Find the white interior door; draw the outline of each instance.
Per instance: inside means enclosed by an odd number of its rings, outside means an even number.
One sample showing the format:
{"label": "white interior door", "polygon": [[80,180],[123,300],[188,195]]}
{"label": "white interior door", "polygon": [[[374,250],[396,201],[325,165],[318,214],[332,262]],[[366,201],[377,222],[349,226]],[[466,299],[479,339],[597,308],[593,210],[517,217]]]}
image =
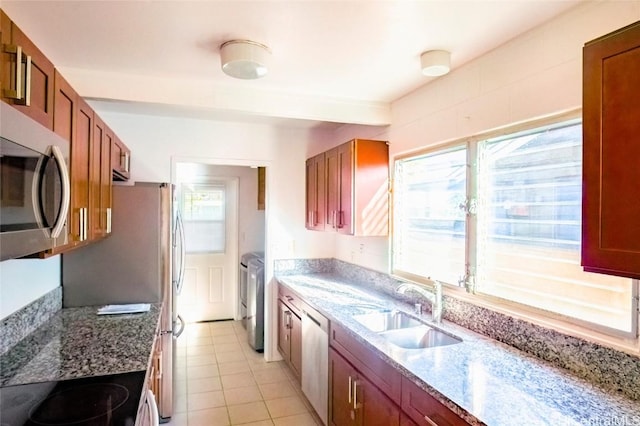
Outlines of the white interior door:
{"label": "white interior door", "polygon": [[182,184],[180,188],[180,203],[185,231],[186,263],[183,289],[178,298],[178,311],[187,322],[233,319],[236,311],[238,262],[238,178],[213,178],[206,183],[190,184]]}

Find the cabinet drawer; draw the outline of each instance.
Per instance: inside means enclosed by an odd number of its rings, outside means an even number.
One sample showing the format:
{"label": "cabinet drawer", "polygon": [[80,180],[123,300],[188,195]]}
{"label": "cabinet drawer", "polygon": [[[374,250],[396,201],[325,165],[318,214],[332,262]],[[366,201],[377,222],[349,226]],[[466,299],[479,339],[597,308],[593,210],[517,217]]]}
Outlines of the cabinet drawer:
{"label": "cabinet drawer", "polygon": [[300,299],[290,290],[284,286],[279,284],[278,287],[278,293],[279,299],[295,312],[299,318],[301,315],[302,303]]}
{"label": "cabinet drawer", "polygon": [[356,340],[341,326],[331,322],[330,327],[330,345],[333,347],[393,401],[400,405],[401,389],[401,377],[398,371],[375,354],[372,349],[368,348]]}
{"label": "cabinet drawer", "polygon": [[402,377],[402,410],[414,421],[419,425],[456,426],[466,426],[469,424],[456,414],[438,401],[433,397],[408,379]]}

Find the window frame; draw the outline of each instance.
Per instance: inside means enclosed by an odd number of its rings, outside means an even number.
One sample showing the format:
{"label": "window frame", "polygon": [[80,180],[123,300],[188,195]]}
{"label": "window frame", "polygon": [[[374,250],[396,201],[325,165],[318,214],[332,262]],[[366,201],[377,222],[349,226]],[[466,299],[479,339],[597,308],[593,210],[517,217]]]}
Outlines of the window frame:
{"label": "window frame", "polygon": [[[476,282],[466,282],[464,286],[442,282],[445,294],[452,295],[467,302],[523,319],[544,326],[548,326],[587,338],[593,339],[594,336],[608,344],[626,349],[632,348],[636,349],[640,340],[638,335],[640,319],[639,303],[640,281],[631,279],[631,331],[621,330],[528,305],[476,291]],[[392,161],[393,167],[392,188],[394,188],[398,162],[412,158],[455,149],[465,145],[467,150],[467,169],[474,169],[467,175],[467,199],[477,199],[478,157],[478,147],[481,142],[526,132],[577,119],[582,122],[582,109],[575,109],[561,113],[525,121],[488,131],[415,150],[402,153],[394,156]],[[430,279],[406,271],[396,270],[394,265],[395,211],[395,202],[396,192],[392,190],[389,216],[391,221],[389,240],[389,255],[390,275],[398,279],[420,283],[431,283]],[[472,247],[477,240],[477,220],[466,215],[465,256],[466,273],[475,275],[474,269],[477,262],[477,248]]]}

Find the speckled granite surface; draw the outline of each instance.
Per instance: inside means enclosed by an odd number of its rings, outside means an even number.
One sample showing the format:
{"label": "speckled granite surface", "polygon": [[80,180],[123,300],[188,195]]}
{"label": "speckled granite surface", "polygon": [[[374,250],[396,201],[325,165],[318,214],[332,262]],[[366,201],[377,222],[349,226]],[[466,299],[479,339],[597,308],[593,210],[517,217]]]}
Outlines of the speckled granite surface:
{"label": "speckled granite surface", "polygon": [[[640,400],[640,358],[571,336],[497,312],[450,297],[445,296],[443,318],[476,332],[509,345],[568,370],[581,378],[597,384],[612,392],[619,392],[635,400]],[[333,273],[351,283],[383,293],[411,304],[421,302],[428,312],[431,307],[416,294],[409,292],[404,296],[398,295],[394,290],[402,282],[385,274],[335,259],[302,259],[298,260],[275,261],[276,275],[316,273]]]}
{"label": "speckled granite surface", "polygon": [[288,286],[332,321],[338,321],[359,341],[377,350],[381,357],[472,424],[505,425],[640,425],[640,403],[617,393],[607,391],[546,362],[497,341],[473,332],[447,321],[443,323],[442,328],[462,338],[463,343],[425,350],[407,350],[394,346],[353,319],[353,315],[386,309],[399,309],[410,313],[411,305],[398,301],[381,292],[350,283],[342,274],[324,273],[289,275],[277,274],[277,280]]}
{"label": "speckled granite surface", "polygon": [[0,357],[0,386],[112,374],[143,370],[147,368],[160,314],[160,304],[151,305],[150,311],[145,313],[121,315],[96,315],[98,307],[66,308],[58,311],[49,321],[15,345],[5,354]]}
{"label": "speckled granite surface", "polygon": [[25,307],[3,319],[0,325],[0,355],[4,354],[13,346],[29,334],[46,322],[57,312],[62,308],[62,288],[58,287],[38,299]]}

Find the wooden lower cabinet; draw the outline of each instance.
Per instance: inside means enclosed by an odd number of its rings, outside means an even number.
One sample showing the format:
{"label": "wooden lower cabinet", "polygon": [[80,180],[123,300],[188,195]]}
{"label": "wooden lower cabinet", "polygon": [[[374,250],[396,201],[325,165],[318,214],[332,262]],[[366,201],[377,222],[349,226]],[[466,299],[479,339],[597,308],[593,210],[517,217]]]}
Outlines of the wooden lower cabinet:
{"label": "wooden lower cabinet", "polygon": [[330,401],[329,424],[337,426],[353,425],[362,426],[396,426],[400,424],[400,409],[363,375],[350,364],[334,349],[330,348],[329,359]]}
{"label": "wooden lower cabinet", "polygon": [[302,324],[300,316],[289,306],[281,300],[278,300],[278,349],[280,353],[296,375],[299,382],[302,369]]}
{"label": "wooden lower cabinet", "polygon": [[411,381],[403,377],[402,380],[402,410],[412,419],[419,424],[423,424],[431,426],[466,426],[469,424],[465,421]]}

